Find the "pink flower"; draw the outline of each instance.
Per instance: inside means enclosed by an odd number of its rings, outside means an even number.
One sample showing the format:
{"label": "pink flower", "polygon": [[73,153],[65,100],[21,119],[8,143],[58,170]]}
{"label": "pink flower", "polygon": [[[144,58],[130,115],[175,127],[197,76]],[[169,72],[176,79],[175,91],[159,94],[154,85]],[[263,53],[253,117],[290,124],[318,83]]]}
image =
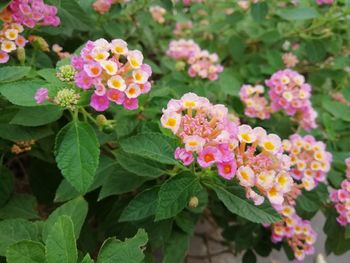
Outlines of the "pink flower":
{"label": "pink flower", "polygon": [[334,0],[316,0],[317,4],[320,5],[329,5],[333,4]]}
{"label": "pink flower", "polygon": [[283,62],[287,68],[292,68],[296,66],[299,62],[298,58],[292,53],[290,52],[288,53],[284,53],[282,57]]}
{"label": "pink flower", "polygon": [[185,166],[189,166],[194,160],[193,154],[190,152],[189,152],[182,148],[177,147],[174,154],[175,159],[181,160],[182,162]]}
{"label": "pink flower", "polygon": [[218,170],[218,174],[224,178],[228,180],[232,179],[235,175],[237,169],[237,165],[235,161],[233,159],[232,161],[226,162],[222,162],[217,164]]}
{"label": "pink flower", "polygon": [[109,100],[115,102],[117,104],[122,105],[124,102],[125,98],[125,94],[122,92],[118,90],[114,89],[109,89],[107,92],[107,96]]}
{"label": "pink flower", "polygon": [[216,162],[217,162],[220,157],[220,152],[216,147],[208,146],[207,145],[198,155],[197,161],[202,168],[205,168],[210,166]]}
{"label": "pink flower", "polygon": [[109,106],[109,101],[107,96],[99,96],[95,94],[94,93],[91,97],[90,106],[96,110],[97,111],[105,111]]}
{"label": "pink flower", "polygon": [[57,7],[45,4],[42,0],[12,0],[8,8],[12,14],[12,17],[14,21],[24,25],[30,28],[34,28],[37,24],[44,26],[57,26],[60,24],[60,20],[57,14]]}
{"label": "pink flower", "polygon": [[154,21],[156,21],[158,23],[163,24],[165,21],[164,15],[166,14],[166,10],[160,6],[151,6],[149,10]]}
{"label": "pink flower", "polygon": [[138,108],[138,99],[136,98],[128,98],[126,97],[124,101],[123,106],[126,108],[124,109],[130,110],[134,110]]}
{"label": "pink flower", "polygon": [[92,78],[89,77],[85,71],[81,71],[77,73],[76,72],[75,79],[75,84],[79,87],[83,89],[88,89],[92,87],[93,83],[94,83]]}
{"label": "pink flower", "polygon": [[75,82],[77,86],[83,89],[95,88],[94,93],[98,96],[107,96],[107,99],[121,105],[126,109],[133,110],[138,108],[138,98],[141,94],[148,93],[151,88],[151,83],[149,79],[152,73],[152,68],[148,65],[143,63],[143,54],[138,50],[128,50],[127,43],[121,39],[115,39],[110,42],[102,38],[95,41],[88,41],[82,49],[79,56],[73,56],[71,65],[77,70],[75,77]]}
{"label": "pink flower", "polygon": [[0,51],[0,64],[2,64],[7,63],[9,59],[9,55],[5,52],[4,51]]}
{"label": "pink flower", "polygon": [[47,100],[48,98],[48,89],[46,88],[39,88],[36,92],[34,98],[35,99],[37,104],[41,104]]}

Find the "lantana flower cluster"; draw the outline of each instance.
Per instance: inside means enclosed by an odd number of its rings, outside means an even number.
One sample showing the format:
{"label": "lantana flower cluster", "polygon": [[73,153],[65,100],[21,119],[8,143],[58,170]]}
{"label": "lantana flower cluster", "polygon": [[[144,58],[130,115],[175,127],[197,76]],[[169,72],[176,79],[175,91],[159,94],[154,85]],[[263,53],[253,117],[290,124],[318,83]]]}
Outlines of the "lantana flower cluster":
{"label": "lantana flower cluster", "polygon": [[[283,154],[281,140],[276,134],[267,134],[262,127],[252,128],[247,125],[238,125],[229,119],[227,108],[222,104],[212,105],[205,97],[200,97],[193,93],[187,93],[179,100],[170,100],[161,118],[161,122],[164,127],[169,129],[180,139],[184,146],[176,149],[175,158],[182,161],[184,165],[188,166],[196,160],[200,168],[216,167],[219,175],[228,180],[236,176],[239,184],[245,188],[247,198],[253,200],[256,205],[262,204],[266,195],[272,204],[279,205],[283,203],[285,194],[289,192],[293,184],[293,180],[289,173],[289,157]],[[252,188],[258,189],[259,194]]]}
{"label": "lantana flower cluster", "polygon": [[128,45],[123,39],[115,39],[110,42],[104,39],[99,39],[95,41],[88,41],[81,51],[80,56],[72,56],[72,66],[78,71],[75,75],[75,82],[78,87],[85,90],[93,88],[94,92],[91,98],[90,105],[97,111],[105,111],[110,105],[110,103],[115,104],[122,105],[129,110],[133,110],[138,108],[138,98],[141,94],[150,92],[151,84],[149,81],[152,71],[150,66],[143,63],[143,54],[138,50],[129,50]]}
{"label": "lantana flower cluster", "polygon": [[57,8],[54,6],[45,4],[43,0],[12,0],[8,7],[3,11],[1,12],[0,16],[4,22],[8,23],[15,22],[23,25],[29,28],[33,28],[37,25],[44,26],[57,26],[60,24],[60,20],[57,14]]}
{"label": "lantana flower cluster", "polygon": [[20,34],[24,31],[24,27],[33,28],[38,25],[41,26],[57,26],[60,24],[60,20],[57,14],[57,8],[54,6],[45,4],[43,0],[12,0],[10,4],[2,11],[0,13],[0,20],[4,23],[0,32],[0,43],[1,47],[0,54],[0,63],[3,64],[8,62],[10,53],[16,50],[19,60],[24,60],[24,47],[28,41]]}
{"label": "lantana flower cluster", "polygon": [[326,176],[330,169],[332,158],[331,153],[326,151],[326,146],[323,142],[317,141],[312,135],[307,135],[303,137],[298,134],[294,134],[290,136],[289,140],[283,140],[283,147],[285,151],[290,157],[292,167],[290,173],[294,179],[302,182],[302,186],[305,190],[309,191],[315,188],[320,182],[324,182],[326,180]]}
{"label": "lantana flower cluster", "polygon": [[[256,108],[260,109],[260,113],[250,114],[261,119],[265,119],[269,116],[266,112],[270,111],[272,113],[281,110],[285,111],[288,116],[293,116],[300,126],[307,131],[317,127],[316,121],[317,113],[313,108],[310,100],[312,87],[309,84],[305,82],[305,78],[297,72],[290,69],[284,69],[286,70],[281,70],[273,74],[270,79],[266,80],[265,83],[269,89],[268,93],[270,101],[270,105],[262,99],[254,99],[258,104]],[[247,85],[243,85],[241,94],[245,94],[247,89]],[[242,96],[242,101],[247,105],[247,96]],[[258,94],[262,97],[262,93]],[[248,112],[252,111],[248,108]]]}
{"label": "lantana flower cluster", "polygon": [[203,50],[192,40],[179,39],[181,40],[174,40],[170,42],[167,52],[168,56],[178,61],[185,61],[189,65],[188,72],[189,76],[194,77],[199,77],[203,79],[217,80],[219,75],[223,70],[223,66],[219,64],[219,59],[217,53],[210,53],[206,50]]}
{"label": "lantana flower cluster", "polygon": [[1,47],[0,54],[0,63],[2,64],[7,63],[10,57],[9,54],[19,48],[24,48],[24,47],[28,41],[19,33],[22,33],[24,29],[22,25],[17,23],[5,23],[2,28],[0,32],[0,45],[1,43],[0,49]]}
{"label": "lantana flower cluster", "polygon": [[245,104],[245,115],[249,117],[263,119],[261,120],[268,119],[271,117],[271,111],[268,100],[264,97],[264,86],[260,85],[254,85],[256,86],[248,85],[243,85],[241,88],[240,93],[239,93],[241,101]]}
{"label": "lantana flower cluster", "polygon": [[330,198],[331,200],[335,205],[338,214],[337,220],[340,225],[345,226],[350,223],[350,158],[345,159],[346,167],[346,179],[341,182],[341,188],[337,190],[332,190],[330,194]]}
{"label": "lantana flower cluster", "polygon": [[109,11],[111,9],[112,5],[120,3],[126,3],[130,1],[131,0],[96,0],[92,5],[93,9],[101,15],[103,15]]}
{"label": "lantana flower cluster", "polygon": [[310,221],[304,220],[298,216],[296,212],[294,207],[289,205],[283,205],[279,211],[283,218],[283,220],[272,225],[272,234],[271,238],[274,243],[281,242],[285,239],[291,248],[293,252],[296,259],[300,261],[304,260],[305,256],[308,255],[314,254],[315,250],[314,245],[316,241],[317,237],[317,233],[312,227]]}
{"label": "lantana flower cluster", "polygon": [[166,9],[163,8],[163,7],[156,5],[158,6],[151,6],[149,9],[149,11],[154,21],[155,21],[160,24],[163,24],[165,21],[164,15],[166,14]]}
{"label": "lantana flower cluster", "polygon": [[319,5],[332,5],[334,1],[335,0],[316,0],[316,3]]}
{"label": "lantana flower cluster", "polygon": [[193,27],[192,21],[185,21],[183,22],[177,22],[173,31],[173,32],[175,36],[184,36],[190,33]]}

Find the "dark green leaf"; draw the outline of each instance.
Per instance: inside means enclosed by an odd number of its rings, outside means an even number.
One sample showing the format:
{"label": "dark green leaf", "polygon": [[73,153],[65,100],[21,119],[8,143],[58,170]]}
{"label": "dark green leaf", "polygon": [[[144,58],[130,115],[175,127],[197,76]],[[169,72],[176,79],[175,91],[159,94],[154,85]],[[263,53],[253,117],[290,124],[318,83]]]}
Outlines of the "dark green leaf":
{"label": "dark green leaf", "polygon": [[148,236],[144,229],[140,229],[133,238],[127,239],[123,242],[114,238],[110,238],[105,241],[98,255],[97,263],[112,263],[121,262],[136,263],[140,263],[144,260],[143,248],[146,244],[148,240]]}
{"label": "dark green leaf", "polygon": [[224,204],[229,211],[256,223],[273,223],[281,220],[280,215],[269,205],[265,203],[259,206],[255,206],[253,203],[246,199],[240,188],[236,188],[226,189],[221,186],[217,185],[209,185],[216,193],[218,197]]}
{"label": "dark green leaf", "polygon": [[187,206],[189,201],[192,196],[200,192],[201,188],[198,177],[188,172],[184,172],[168,179],[161,187],[159,193],[159,197],[157,207],[156,216],[155,220],[157,221],[169,218],[175,216]]}
{"label": "dark green leaf", "polygon": [[135,221],[143,219],[155,214],[156,210],[156,207],[158,199],[158,195],[159,187],[154,187],[154,188],[146,190],[139,194],[132,200],[131,201],[123,211],[119,219],[120,222],[129,221]]}
{"label": "dark green leaf", "polygon": [[62,110],[60,107],[53,105],[46,105],[48,106],[31,107],[25,108],[21,108],[16,114],[11,121],[10,124],[15,124],[25,126],[30,126],[32,127],[44,125],[55,121],[59,119],[62,115]]}

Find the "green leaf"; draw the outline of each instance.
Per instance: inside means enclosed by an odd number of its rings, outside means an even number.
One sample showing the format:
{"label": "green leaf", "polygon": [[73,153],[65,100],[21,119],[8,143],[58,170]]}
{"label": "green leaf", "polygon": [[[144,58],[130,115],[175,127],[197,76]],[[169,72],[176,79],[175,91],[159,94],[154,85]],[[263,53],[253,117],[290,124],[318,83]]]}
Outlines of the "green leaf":
{"label": "green leaf", "polygon": [[344,235],[345,239],[350,239],[350,227],[348,224],[346,227],[345,225],[345,230]]}
{"label": "green leaf", "polygon": [[72,121],[65,126],[59,133],[56,138],[56,143],[55,148],[57,164],[63,175],[72,186],[76,188],[80,193],[84,193],[88,190],[94,179],[98,164],[100,151],[98,141],[95,133],[89,124],[78,121]]}
{"label": "green leaf", "polygon": [[324,99],[323,104],[324,109],[331,113],[331,114],[337,118],[345,121],[350,122],[350,107],[347,106],[338,102],[333,101],[329,100],[325,100]]}
{"label": "green leaf", "polygon": [[37,202],[34,196],[27,194],[15,194],[9,201],[6,205],[1,208],[0,209],[0,218],[3,219],[17,218],[30,219],[38,219],[39,217],[37,209]]}
{"label": "green leaf", "polygon": [[156,210],[156,207],[158,199],[158,195],[159,187],[156,187],[146,190],[139,194],[133,199],[131,201],[126,207],[123,211],[119,219],[119,222],[134,221],[140,220],[148,217],[155,214]]}
{"label": "green leaf", "polygon": [[268,4],[265,2],[258,2],[260,3],[253,4],[251,8],[251,14],[253,18],[256,22],[260,22],[264,20],[266,17],[268,13]]}
{"label": "green leaf", "polygon": [[146,177],[140,177],[127,171],[120,166],[118,166],[113,173],[110,174],[105,180],[102,186],[99,196],[98,200],[100,200],[104,198],[112,195],[116,195],[126,193],[131,191],[142,185],[146,180],[150,179]]}
{"label": "green leaf", "polygon": [[325,184],[319,184],[316,188],[311,191],[303,191],[301,195],[297,198],[297,208],[300,208],[307,212],[316,212],[321,207],[323,202],[327,202],[326,201],[328,197],[328,193],[327,188]]}
{"label": "green leaf", "polygon": [[178,232],[174,232],[169,239],[169,241],[165,249],[165,253],[163,261],[163,263],[179,263],[183,262],[184,259],[189,245],[189,235],[182,233]]}
{"label": "green leaf", "polygon": [[119,142],[123,150],[128,153],[133,154],[165,164],[177,164],[173,157],[175,146],[175,141],[172,139],[159,133],[146,133],[130,137]]}
{"label": "green leaf", "polygon": [[8,247],[7,251],[6,252],[6,259],[8,263],[44,263],[46,262],[45,253],[45,248],[43,244],[42,243],[29,240],[25,240],[18,242]]}
{"label": "green leaf", "polygon": [[12,0],[3,0],[0,4],[0,11],[4,10],[9,4],[11,1]]}
{"label": "green leaf", "polygon": [[94,262],[91,258],[89,254],[86,254],[84,258],[82,259],[80,263],[94,263]]}
{"label": "green leaf", "polygon": [[81,197],[79,197],[64,204],[53,211],[45,222],[42,233],[43,239],[45,241],[47,237],[50,230],[57,221],[60,216],[65,215],[69,216],[73,222],[74,226],[75,236],[79,238],[80,232],[80,231],[85,220],[88,210],[88,205],[86,201]]}
{"label": "green leaf", "polygon": [[123,242],[114,238],[109,238],[104,242],[100,251],[97,258],[97,263],[112,263],[119,262],[138,263],[143,261],[144,257],[143,250],[143,246],[145,246],[148,240],[148,236],[144,229],[139,229],[135,236],[133,238],[127,239]]}
{"label": "green leaf", "polygon": [[75,239],[74,232],[74,226],[72,221],[69,216],[63,215],[58,218],[58,219],[49,232],[46,241],[46,255],[48,263],[55,263],[59,262],[72,263],[76,263],[78,256]]}
{"label": "green leaf", "polygon": [[159,197],[157,207],[156,216],[155,220],[157,221],[173,217],[176,215],[186,207],[191,197],[201,191],[201,187],[198,177],[188,172],[184,172],[168,179],[161,187],[159,193]]}
{"label": "green leaf", "polygon": [[43,78],[50,83],[58,86],[62,86],[63,81],[62,83],[56,76],[56,70],[51,68],[44,68],[44,69],[37,71],[37,74]]}
{"label": "green leaf", "polygon": [[242,263],[256,263],[257,261],[256,255],[254,254],[252,250],[248,249],[250,250],[247,250],[245,254],[244,254],[242,259]]}
{"label": "green leaf", "polygon": [[[110,175],[115,170],[120,167],[116,161],[104,155],[100,155],[99,166],[96,172],[96,175],[93,182],[88,191],[89,192],[90,192],[96,189],[101,186]],[[57,202],[64,202],[75,198],[81,195],[79,193],[73,186],[70,185],[66,179],[64,179],[61,183],[56,191],[55,200]]]}
{"label": "green leaf", "polygon": [[25,240],[29,240],[38,241],[40,238],[40,230],[38,227],[38,225],[26,220],[22,219],[10,219],[6,220],[0,221],[0,255],[5,256],[6,251],[8,247],[20,241]]}
{"label": "green leaf", "polygon": [[292,20],[290,21],[297,20],[303,20],[312,19],[317,17],[320,15],[315,8],[307,7],[297,7],[295,8],[288,8],[280,9],[277,13],[278,15],[287,20]]}
{"label": "green leaf", "polygon": [[53,105],[49,105],[45,106],[21,108],[13,118],[10,123],[11,124],[15,124],[25,126],[32,126],[32,127],[44,125],[55,121],[59,119],[62,115],[62,110],[60,107]]}
{"label": "green leaf", "polygon": [[16,105],[23,106],[37,106],[37,104],[34,98],[36,92],[39,88],[44,86],[47,84],[45,81],[36,79],[34,80],[28,81],[21,81],[9,83],[4,84],[0,85],[0,93],[8,100],[12,103]]}
{"label": "green leaf", "polygon": [[14,189],[14,176],[11,171],[4,166],[0,166],[0,207],[2,207],[9,199]]}
{"label": "green leaf", "polygon": [[225,69],[223,73],[220,74],[220,77],[218,83],[220,87],[222,92],[226,95],[239,96],[239,92],[241,85],[241,84],[236,78],[234,74],[236,73],[231,69]]}
{"label": "green leaf", "polygon": [[18,80],[24,77],[30,72],[31,68],[32,67],[22,66],[5,66],[0,68],[0,83],[3,82],[9,82]]}
{"label": "green leaf", "polygon": [[162,175],[163,171],[157,167],[157,163],[141,157],[136,155],[126,153],[122,151],[118,151],[116,155],[117,157],[118,163],[126,170],[139,176],[144,176],[149,177],[156,178]]}
{"label": "green leaf", "polygon": [[25,127],[17,125],[8,124],[0,123],[0,138],[16,142],[16,141],[29,140],[38,140],[53,134],[52,130],[48,127]]}
{"label": "green leaf", "polygon": [[76,0],[50,0],[49,2],[56,6],[58,9],[58,15],[61,19],[61,23],[59,27],[55,28],[49,28],[49,32],[55,34],[64,34],[70,36],[72,35],[74,29],[82,31],[88,31],[91,29],[92,25],[91,21],[89,17],[85,12],[79,5]]}
{"label": "green leaf", "polygon": [[305,49],[305,52],[306,50],[308,60],[313,63],[322,62],[326,57],[327,53],[324,47],[324,45],[322,41],[314,40],[308,42],[306,42]]}
{"label": "green leaf", "polygon": [[221,186],[217,185],[207,185],[214,190],[218,197],[223,203],[229,211],[247,219],[252,222],[259,223],[273,223],[281,220],[280,215],[269,205],[265,203],[259,206],[256,206],[251,202],[246,199],[242,189],[235,187],[231,187],[226,189]]}

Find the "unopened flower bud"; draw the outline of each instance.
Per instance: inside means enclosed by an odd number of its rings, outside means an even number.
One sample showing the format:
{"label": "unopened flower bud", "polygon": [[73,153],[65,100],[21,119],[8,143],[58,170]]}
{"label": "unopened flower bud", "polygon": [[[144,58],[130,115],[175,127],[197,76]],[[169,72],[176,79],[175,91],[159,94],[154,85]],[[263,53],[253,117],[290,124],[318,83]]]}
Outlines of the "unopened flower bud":
{"label": "unopened flower bud", "polygon": [[18,47],[17,50],[17,57],[21,64],[23,64],[25,61],[26,56],[25,49],[22,47]]}
{"label": "unopened flower bud", "polygon": [[196,196],[192,196],[190,199],[190,201],[188,203],[188,207],[191,208],[196,208],[198,205],[199,201],[197,197]]}
{"label": "unopened flower bud", "polygon": [[107,122],[107,120],[105,116],[101,114],[99,114],[96,118],[96,123],[101,126],[105,125]]}
{"label": "unopened flower bud", "polygon": [[175,67],[177,71],[181,71],[185,69],[186,65],[187,64],[183,61],[177,61]]}
{"label": "unopened flower bud", "polygon": [[69,65],[65,65],[60,67],[58,73],[57,71],[56,76],[62,81],[67,81],[65,82],[73,81],[74,79],[74,77],[77,71],[76,70],[73,66]]}
{"label": "unopened flower bud", "polygon": [[49,52],[50,51],[49,46],[46,40],[43,38],[39,36],[32,35],[28,37],[29,42],[34,46],[41,50],[45,52]]}
{"label": "unopened flower bud", "polygon": [[59,91],[54,99],[54,103],[62,107],[72,110],[74,110],[80,98],[80,95],[78,94],[72,89],[71,89],[66,88]]}

